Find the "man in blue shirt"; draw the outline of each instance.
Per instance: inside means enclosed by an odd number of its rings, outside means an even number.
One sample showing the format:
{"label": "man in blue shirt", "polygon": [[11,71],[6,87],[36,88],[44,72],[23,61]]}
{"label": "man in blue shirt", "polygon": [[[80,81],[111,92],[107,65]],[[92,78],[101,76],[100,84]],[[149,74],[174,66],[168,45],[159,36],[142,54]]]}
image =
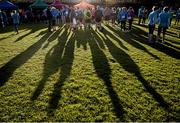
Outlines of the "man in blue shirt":
{"label": "man in blue shirt", "polygon": [[162,44],[163,42],[164,44],[166,30],[167,30],[170,25],[170,16],[168,12],[168,7],[164,7],[163,12],[162,11],[159,15],[158,21],[159,21],[158,33],[156,42],[157,41],[158,41],[162,31],[163,30]]}
{"label": "man in blue shirt", "polygon": [[138,25],[140,25],[143,18],[144,12],[144,8],[145,10],[144,6],[141,6],[141,8],[139,8],[138,13],[138,19],[139,17]]}
{"label": "man in blue shirt", "polygon": [[12,16],[14,27],[15,31],[16,31],[18,35],[19,31],[18,33],[18,27],[20,18],[19,13],[16,12],[18,11],[13,11]]}
{"label": "man in blue shirt", "polygon": [[149,31],[148,35],[149,39],[148,38],[149,43],[154,43],[152,42],[153,34],[153,33],[155,29],[155,24],[156,26],[158,16],[157,12],[157,8],[155,5],[152,9],[152,12],[149,14],[148,19],[148,23]]}

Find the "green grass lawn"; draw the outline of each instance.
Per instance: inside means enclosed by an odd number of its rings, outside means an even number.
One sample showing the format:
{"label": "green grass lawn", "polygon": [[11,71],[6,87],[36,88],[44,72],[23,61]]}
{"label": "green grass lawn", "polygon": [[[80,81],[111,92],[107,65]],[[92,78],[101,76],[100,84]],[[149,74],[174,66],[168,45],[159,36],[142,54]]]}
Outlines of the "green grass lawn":
{"label": "green grass lawn", "polygon": [[103,33],[92,29],[84,31],[80,30],[72,32],[67,28],[63,27],[51,33],[47,32],[46,25],[35,24],[33,25],[21,25],[20,32],[17,36],[11,28],[0,32],[0,121],[180,121],[180,42],[180,38],[177,38],[176,32],[180,31],[178,26],[169,28],[166,39],[166,44],[149,45],[147,42],[147,33],[148,29],[134,24],[132,33],[129,33],[120,31],[119,27],[110,25],[104,25],[105,29]]}

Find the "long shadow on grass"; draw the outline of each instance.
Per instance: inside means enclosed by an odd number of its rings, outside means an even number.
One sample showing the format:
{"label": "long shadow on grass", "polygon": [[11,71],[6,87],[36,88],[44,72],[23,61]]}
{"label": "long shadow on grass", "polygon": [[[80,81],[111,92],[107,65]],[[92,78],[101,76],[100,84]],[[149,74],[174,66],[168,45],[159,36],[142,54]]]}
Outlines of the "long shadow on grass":
{"label": "long shadow on grass", "polygon": [[180,59],[180,52],[170,47],[166,44],[165,45],[158,43],[157,43],[153,45],[149,45],[147,42],[148,39],[144,37],[147,37],[147,33],[143,30],[141,29],[137,26],[133,26],[134,30],[133,32],[132,30],[132,34],[129,34],[134,37],[134,39],[138,40],[137,41],[150,46],[155,49],[168,55],[174,58],[179,59]]}
{"label": "long shadow on grass", "polygon": [[113,43],[111,42],[109,37],[111,37],[107,34],[109,34],[106,30],[102,33],[99,32],[102,37],[105,36],[104,41],[109,50],[109,51],[113,57],[124,69],[130,73],[133,73],[142,84],[144,87],[160,105],[162,107],[165,109],[169,110],[169,106],[168,104],[161,95],[157,92],[156,91],[149,83],[150,82],[147,82],[141,74],[140,71],[139,67],[137,65],[131,58],[128,54],[119,48]]}
{"label": "long shadow on grass", "polygon": [[[86,37],[86,34],[85,36],[84,34],[84,30],[78,30],[78,35],[76,35],[76,40],[77,40],[76,44],[79,49],[81,46],[82,46],[84,50],[87,50],[87,42],[88,44],[87,39],[91,37]],[[83,37],[84,35],[85,37]]]}
{"label": "long shadow on grass", "polygon": [[[2,41],[9,38],[12,38],[19,35],[16,34],[14,33],[12,34],[11,34],[7,36],[0,38],[0,41]],[[20,29],[19,33],[21,33],[27,31],[28,31],[28,29],[24,29],[24,30],[21,31]]]}
{"label": "long shadow on grass", "polygon": [[[67,29],[63,31],[62,31],[64,28],[64,26],[62,27],[55,32],[47,41],[47,42],[43,47],[43,49],[47,48],[51,42],[54,42],[52,41],[56,40],[57,37],[58,39],[58,35],[60,38],[64,31],[67,33]],[[66,34],[62,35],[64,36]],[[66,37],[67,36],[65,36],[65,37]]]}
{"label": "long shadow on grass", "polygon": [[[118,39],[120,38],[117,34],[116,36],[112,30],[108,30],[110,36],[117,42],[118,42],[118,43],[123,49],[128,50],[129,50],[123,43],[123,39]],[[109,26],[109,24],[104,25],[109,28],[115,29],[113,27]]]}
{"label": "long shadow on grass", "polygon": [[[179,42],[177,40],[172,40],[168,38],[165,40],[172,43],[172,44],[175,44],[180,46],[180,41]],[[180,40],[180,39],[179,40]]]}
{"label": "long shadow on grass", "polygon": [[[178,50],[180,50],[180,44],[179,46],[173,45],[173,43],[166,42],[166,46],[167,44],[168,46]],[[171,41],[170,40],[170,42],[171,42]]]}
{"label": "long shadow on grass", "polygon": [[98,42],[95,41],[101,41],[103,40],[99,39],[97,35],[92,31],[92,32],[89,32],[89,34],[91,33],[91,35],[88,36],[88,42],[91,50],[93,63],[95,70],[99,78],[101,78],[104,82],[108,91],[110,97],[114,108],[115,113],[117,117],[120,121],[124,121],[124,118],[125,112],[122,105],[120,104],[122,103],[119,98],[117,93],[116,92],[113,88],[110,75],[111,75],[111,71],[110,66],[108,62],[108,60],[106,56],[103,51],[102,51],[98,45]]}
{"label": "long shadow on grass", "polygon": [[[132,46],[133,46],[138,49],[143,51],[144,52],[145,52],[154,58],[159,60],[161,59],[157,56],[153,54],[149,51],[141,44],[140,43],[133,40],[134,39],[136,38],[132,36],[134,35],[127,34],[129,33],[125,34],[126,33],[122,32],[116,30],[112,27],[108,25],[105,26],[110,29],[107,30],[108,35],[112,36],[115,35],[116,35],[122,38],[122,40],[123,40]],[[112,32],[108,31],[111,30],[112,30]],[[115,33],[112,33],[113,32]]]}
{"label": "long shadow on grass", "polygon": [[31,26],[31,31],[21,36],[13,42],[17,42],[21,40],[31,34],[34,33],[39,30],[45,28],[41,26],[43,25],[38,25],[40,26],[32,27]]}
{"label": "long shadow on grass", "polygon": [[0,86],[2,86],[6,83],[4,82],[7,82],[14,72],[14,71],[26,62],[40,49],[42,45],[48,38],[51,34],[52,33],[46,33],[41,39],[34,44],[18,55],[12,59],[2,67],[0,69]]}
{"label": "long shadow on grass", "polygon": [[[48,78],[59,70],[59,68],[61,65],[62,59],[61,61],[62,57],[62,56],[66,42],[67,36],[67,30],[66,28],[63,32],[63,34],[59,37],[58,42],[59,40],[58,44],[51,48],[47,54],[46,55],[44,64],[43,77],[41,81],[40,81],[38,86],[33,94],[31,98],[31,100],[36,100],[42,92],[46,83]],[[58,30],[58,31],[54,33],[51,37],[53,37],[53,39],[56,39],[59,35],[61,31],[62,30]],[[50,39],[49,41],[51,41]],[[48,42],[47,44],[49,44]]]}
{"label": "long shadow on grass", "polygon": [[66,41],[65,39],[65,43],[67,40],[67,43],[64,50],[64,54],[61,59],[57,59],[56,57],[57,60],[61,60],[60,69],[60,75],[59,79],[55,85],[54,84],[54,89],[50,99],[49,101],[48,110],[48,114],[49,116],[54,115],[54,110],[58,107],[58,103],[61,98],[62,91],[62,87],[64,84],[64,83],[68,78],[71,74],[72,65],[73,65],[74,56],[75,40],[75,34],[71,32],[67,37],[68,37]]}

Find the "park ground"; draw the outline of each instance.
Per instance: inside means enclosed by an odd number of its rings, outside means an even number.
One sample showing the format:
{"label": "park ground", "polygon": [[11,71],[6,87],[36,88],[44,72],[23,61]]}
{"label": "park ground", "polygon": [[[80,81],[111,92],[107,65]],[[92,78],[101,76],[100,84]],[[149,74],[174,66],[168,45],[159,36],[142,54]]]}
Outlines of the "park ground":
{"label": "park ground", "polygon": [[62,26],[57,30],[51,33],[49,32],[44,24],[28,24],[20,26],[20,32],[17,36],[13,31],[12,27],[0,32],[0,121],[179,121],[180,119],[180,38],[178,38],[176,33],[180,30],[179,26],[173,26],[168,30],[165,44],[158,43],[150,46],[147,42],[147,27],[134,24],[132,33],[120,31],[119,26],[108,25],[104,25],[105,29],[103,33],[93,29],[87,30],[80,30],[73,32],[66,27]]}

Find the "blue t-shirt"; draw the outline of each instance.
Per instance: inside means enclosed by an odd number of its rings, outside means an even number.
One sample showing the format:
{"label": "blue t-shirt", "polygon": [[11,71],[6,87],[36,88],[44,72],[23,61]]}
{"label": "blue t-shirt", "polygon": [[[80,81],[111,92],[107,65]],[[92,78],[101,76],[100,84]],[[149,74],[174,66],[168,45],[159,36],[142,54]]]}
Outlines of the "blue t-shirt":
{"label": "blue t-shirt", "polygon": [[19,21],[20,17],[18,13],[16,13],[12,15],[13,23],[15,24],[19,24]]}
{"label": "blue t-shirt", "polygon": [[118,15],[118,19],[122,21],[125,21],[127,18],[127,14],[128,16],[127,12],[123,11],[121,11]]}
{"label": "blue t-shirt", "polygon": [[51,13],[53,17],[57,17],[59,13],[58,10],[54,9],[53,10],[52,8]]}
{"label": "blue t-shirt", "polygon": [[170,20],[170,16],[168,12],[163,12],[159,14],[159,19],[158,17],[159,21],[159,26],[167,28],[169,27]]}
{"label": "blue t-shirt", "polygon": [[158,15],[156,11],[153,11],[149,14],[148,19],[148,25],[155,25],[157,23],[157,19]]}

